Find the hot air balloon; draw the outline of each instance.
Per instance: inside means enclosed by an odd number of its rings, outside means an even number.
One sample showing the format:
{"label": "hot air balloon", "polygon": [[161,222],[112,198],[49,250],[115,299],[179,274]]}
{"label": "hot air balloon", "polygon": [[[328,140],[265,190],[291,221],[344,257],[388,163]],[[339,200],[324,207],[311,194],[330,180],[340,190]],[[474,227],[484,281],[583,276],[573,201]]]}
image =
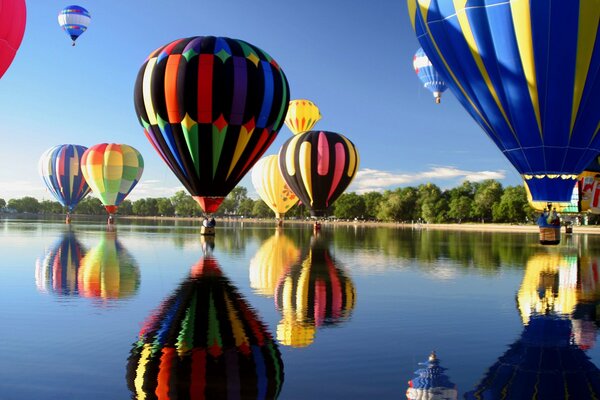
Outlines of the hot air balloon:
{"label": "hot air balloon", "polygon": [[279,152],[279,162],[280,170],[287,184],[299,198],[310,210],[314,217],[323,216],[330,205],[341,195],[351,182],[357,172],[359,163],[359,156],[354,144],[341,134],[323,131],[309,131],[292,137],[284,143]]}
{"label": "hot air balloon", "polygon": [[226,196],[259,159],[275,138],[284,121],[289,101],[289,90],[287,80],[280,66],[264,51],[242,40],[207,36],[176,40],[154,51],[140,69],[135,86],[134,96],[136,112],[148,139],[161,157],[206,213],[214,213]]}
{"label": "hot air balloon", "polygon": [[[555,208],[557,212],[562,213],[578,213],[584,210],[580,209],[579,192],[579,182],[573,188],[571,200],[568,202],[557,202],[551,203],[551,207]],[[538,201],[533,201],[532,195],[527,184],[527,181],[523,181],[526,192],[528,202],[531,207],[536,211],[541,212],[548,208],[548,202]]]}
{"label": "hot air balloon", "polygon": [[25,0],[0,0],[0,25],[2,29],[0,33],[0,77],[2,77],[11,64],[21,43],[24,34],[26,22],[26,5]]}
{"label": "hot air balloon", "polygon": [[419,48],[413,58],[413,67],[418,77],[424,85],[425,88],[432,92],[435,99],[436,104],[440,104],[442,93],[447,90],[447,86],[433,66],[422,48]]}
{"label": "hot air balloon", "polygon": [[139,268],[135,260],[127,251],[118,240],[115,232],[104,232],[101,241],[91,250],[85,256],[81,261],[81,265],[78,275],[78,287],[80,296],[93,299],[112,300],[117,300],[131,297],[136,294],[140,284],[140,273]]}
{"label": "hot air balloon", "polygon": [[289,267],[298,261],[301,253],[292,240],[285,235],[278,229],[274,235],[264,242],[252,260],[250,261],[249,274],[251,288],[255,290],[258,294],[270,297],[274,295],[276,287],[280,279]]}
{"label": "hot air balloon", "polygon": [[75,46],[75,42],[79,36],[85,32],[91,21],[91,17],[88,11],[83,7],[75,5],[70,5],[61,10],[58,15],[58,22],[62,29],[69,35],[72,40],[72,46]]}
{"label": "hot air balloon", "polygon": [[569,202],[577,177],[600,151],[600,99],[596,94],[600,85],[600,42],[599,33],[600,7],[597,1],[582,0],[564,1],[533,0],[527,1],[488,1],[482,2],[439,0],[407,0],[410,18],[418,39],[435,68],[465,108],[499,148],[527,182],[534,201]]}
{"label": "hot air balloon", "polygon": [[102,143],[91,147],[82,155],[81,166],[83,174],[92,191],[99,198],[109,214],[109,223],[112,223],[112,214],[116,213],[119,205],[136,185],[139,181],[143,172],[144,164],[141,154],[133,147],[123,144],[113,144]]}
{"label": "hot air balloon", "polygon": [[321,118],[321,114],[319,109],[312,101],[304,99],[299,99],[290,101],[288,110],[286,115],[285,122],[286,125],[294,135],[311,130],[314,126]]}
{"label": "hot air balloon", "polygon": [[432,352],[426,361],[418,364],[424,367],[414,372],[418,376],[408,381],[408,388],[406,394],[406,398],[410,400],[456,400],[458,397],[458,392],[455,384],[451,382],[449,378],[445,373],[446,369],[440,366],[440,362],[435,352]]}
{"label": "hot air balloon", "polygon": [[63,233],[57,241],[47,252],[44,258],[36,260],[36,287],[42,292],[50,292],[62,296],[71,296],[78,295],[78,276],[81,265],[81,261],[86,252],[83,246],[79,241],[73,231],[70,230]]}
{"label": "hot air balloon", "polygon": [[290,267],[280,279],[275,294],[275,300],[276,308],[284,315],[277,329],[277,338],[282,344],[297,347],[305,347],[313,342],[316,328],[337,324],[348,319],[355,305],[355,289],[351,280],[340,267],[338,262],[333,258],[322,239],[316,239],[307,254],[299,261]]}
{"label": "hot air balloon", "polygon": [[215,259],[211,257],[203,257],[192,269],[190,276],[180,286],[145,322],[128,359],[127,380],[131,392],[139,399],[180,399],[184,398],[205,399],[275,399],[280,394],[284,379],[284,367],[278,347],[266,327],[238,291],[222,273]]}
{"label": "hot air balloon", "polygon": [[44,152],[39,161],[39,169],[40,175],[48,189],[59,202],[62,206],[67,208],[67,223],[70,222],[70,214],[74,208],[90,191],[89,187],[82,173],[80,161],[87,148],[79,145],[66,144],[55,146]]}
{"label": "hot air balloon", "polygon": [[253,168],[251,176],[254,187],[260,197],[269,207],[275,214],[277,219],[281,219],[286,212],[297,203],[298,198],[292,191],[286,183],[281,173],[279,168],[277,155],[271,155],[263,158],[258,161]]}

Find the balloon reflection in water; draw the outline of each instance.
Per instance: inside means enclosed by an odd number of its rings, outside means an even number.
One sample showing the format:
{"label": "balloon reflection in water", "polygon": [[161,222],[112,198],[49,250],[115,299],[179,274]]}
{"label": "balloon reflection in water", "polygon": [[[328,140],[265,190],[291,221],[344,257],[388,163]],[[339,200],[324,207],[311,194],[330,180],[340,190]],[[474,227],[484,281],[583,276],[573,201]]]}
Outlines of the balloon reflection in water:
{"label": "balloon reflection in water", "polygon": [[279,228],[276,233],[263,243],[258,251],[250,263],[249,274],[251,288],[261,295],[271,297],[274,295],[277,284],[282,276],[290,266],[299,260],[300,252],[292,240],[283,234]]}
{"label": "balloon reflection in water", "polygon": [[77,278],[79,273],[82,259],[85,253],[85,249],[77,239],[75,233],[69,230],[65,232],[49,250],[43,260],[38,259],[36,262],[36,270],[35,275],[37,288],[44,293],[49,291],[59,295],[72,296],[78,294]]}
{"label": "balloon reflection in water", "polygon": [[277,338],[282,344],[297,347],[305,347],[313,342],[316,328],[321,326],[334,324],[348,318],[355,305],[355,289],[353,283],[343,270],[338,267],[337,262],[331,255],[328,248],[318,240],[311,246],[306,257],[300,262],[290,267],[278,284],[275,295],[276,308],[284,315],[277,329]]}
{"label": "balloon reflection in water", "polygon": [[140,271],[135,261],[117,239],[116,232],[103,232],[103,237],[98,245],[87,253],[81,262],[81,266],[78,275],[78,282],[79,292],[82,297],[109,299],[119,299],[133,296],[137,292],[140,282]]}
{"label": "balloon reflection in water", "polygon": [[406,394],[407,399],[412,400],[420,399],[435,400],[456,400],[458,396],[456,385],[450,381],[448,376],[444,373],[446,369],[440,366],[440,362],[435,353],[433,351],[426,362],[418,363],[424,367],[414,372],[417,376],[408,382],[408,388]]}
{"label": "balloon reflection in water", "polygon": [[128,360],[127,377],[129,388],[138,399],[181,399],[185,398],[246,399],[272,399],[279,395],[284,379],[283,364],[277,345],[259,318],[229,281],[223,275],[215,259],[210,257],[204,257],[193,267],[190,275],[180,286],[145,322]]}

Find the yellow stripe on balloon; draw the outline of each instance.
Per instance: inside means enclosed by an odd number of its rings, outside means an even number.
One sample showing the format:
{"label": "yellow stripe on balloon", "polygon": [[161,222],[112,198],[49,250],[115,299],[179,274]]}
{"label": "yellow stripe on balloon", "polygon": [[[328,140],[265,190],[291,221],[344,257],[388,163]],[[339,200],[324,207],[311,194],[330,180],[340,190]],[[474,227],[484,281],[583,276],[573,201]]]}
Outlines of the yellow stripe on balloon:
{"label": "yellow stripe on balloon", "polygon": [[571,138],[579,109],[581,100],[585,86],[591,60],[593,53],[600,20],[600,0],[579,0],[579,22],[577,46],[576,65],[575,78],[573,92],[572,114],[571,118],[570,133],[569,137]]}
{"label": "yellow stripe on balloon", "polygon": [[539,101],[539,97],[535,67],[535,62],[533,46],[530,4],[530,0],[515,0],[510,3],[514,28],[522,66],[527,83],[531,101],[535,114],[540,136],[543,142],[543,137]]}
{"label": "yellow stripe on balloon", "polygon": [[294,161],[295,148],[296,148],[299,138],[303,135],[295,135],[290,142],[287,147],[285,156],[287,173],[291,176],[294,176],[296,172]]}
{"label": "yellow stripe on balloon", "polygon": [[229,179],[229,177],[246,147],[255,129],[253,124],[249,131],[246,126],[242,125],[240,128],[240,132],[238,136],[238,140],[236,146],[232,159],[228,173],[226,179]]}
{"label": "yellow stripe on balloon", "polygon": [[296,298],[296,305],[297,315],[306,316],[308,308],[309,275],[310,275],[312,260],[312,253],[310,253],[306,260],[302,264],[302,268],[300,276],[297,283]]}
{"label": "yellow stripe on balloon", "polygon": [[311,171],[311,142],[304,142],[300,144],[299,152],[299,156],[298,158],[299,162],[300,174],[311,203],[311,207],[313,204],[312,190]]}
{"label": "yellow stripe on balloon", "polygon": [[291,276],[287,276],[284,281],[283,291],[282,298],[282,306],[284,313],[293,311],[293,301],[292,297],[293,293],[292,290],[293,286],[293,282]]}
{"label": "yellow stripe on balloon", "polygon": [[347,176],[351,176],[355,174],[355,170],[358,166],[358,153],[355,148],[347,138],[341,135],[340,135],[344,141],[348,149],[348,167],[346,171]]}
{"label": "yellow stripe on balloon", "polygon": [[411,23],[414,31],[416,29],[416,25],[415,23],[416,19],[417,5],[417,0],[408,0],[407,3],[409,15]]}
{"label": "yellow stripe on balloon", "polygon": [[519,142],[518,138],[514,130],[502,105],[498,95],[487,70],[480,55],[478,47],[469,22],[465,8],[468,0],[453,0],[458,21],[460,25],[463,36],[467,43],[471,52],[473,58],[482,76],[489,91],[516,141]]}
{"label": "yellow stripe on balloon", "polygon": [[438,55],[438,56],[443,63],[455,84],[467,100],[479,117],[487,129],[489,131],[495,134],[495,130],[490,126],[464,88],[457,78],[456,76],[449,66],[445,58],[442,54],[435,40],[427,23],[427,17],[431,0],[417,0],[419,9],[420,9],[422,17],[425,22],[423,25],[427,31],[427,34]]}
{"label": "yellow stripe on balloon", "polygon": [[157,125],[157,120],[155,111],[153,106],[152,97],[151,83],[152,81],[153,71],[157,61],[156,57],[148,60],[145,69],[143,77],[142,89],[145,107],[148,118],[150,125]]}
{"label": "yellow stripe on balloon", "polygon": [[231,324],[231,328],[237,348],[244,344],[248,344],[248,339],[245,333],[242,322],[241,322],[238,314],[234,308],[228,295],[225,293],[224,298],[226,304],[228,315],[229,320]]}
{"label": "yellow stripe on balloon", "polygon": [[145,377],[146,365],[148,362],[151,355],[151,346],[148,344],[144,344],[142,349],[141,354],[136,371],[134,383],[138,400],[142,400],[146,399],[146,393],[144,387],[145,381]]}

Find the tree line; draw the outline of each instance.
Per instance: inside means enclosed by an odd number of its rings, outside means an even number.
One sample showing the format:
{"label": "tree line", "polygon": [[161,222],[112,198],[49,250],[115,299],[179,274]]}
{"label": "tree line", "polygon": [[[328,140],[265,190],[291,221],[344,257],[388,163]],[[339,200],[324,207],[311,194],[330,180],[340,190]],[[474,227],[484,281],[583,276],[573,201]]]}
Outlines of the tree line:
{"label": "tree line", "polygon": [[[419,221],[431,223],[493,222],[522,223],[536,220],[536,213],[528,203],[523,185],[503,187],[497,180],[487,180],[480,182],[465,181],[459,186],[444,190],[432,183],[387,190],[383,192],[351,193],[342,194],[328,211],[328,215],[341,219],[354,220],[352,219],[398,222],[414,222]],[[133,201],[124,200],[119,207],[119,215],[144,216],[165,216],[198,217],[202,215],[202,211],[192,197],[184,191],[179,191],[171,197],[144,198]],[[225,199],[215,216],[238,216],[260,218],[273,218],[274,214],[263,201],[249,198],[246,187],[238,186]],[[19,199],[0,200],[0,209],[21,213],[44,214],[60,214],[66,211],[57,201],[40,200],[27,196]],[[79,203],[73,214],[104,215],[105,211],[99,199],[89,196]],[[305,218],[311,215],[304,205],[297,204],[286,214],[286,218]]]}

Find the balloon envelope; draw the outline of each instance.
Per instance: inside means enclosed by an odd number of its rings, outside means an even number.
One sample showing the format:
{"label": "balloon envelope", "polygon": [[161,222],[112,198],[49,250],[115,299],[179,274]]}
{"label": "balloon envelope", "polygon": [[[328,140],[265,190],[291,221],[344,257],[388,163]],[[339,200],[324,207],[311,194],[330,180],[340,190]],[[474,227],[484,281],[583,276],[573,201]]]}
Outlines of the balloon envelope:
{"label": "balloon envelope", "polygon": [[22,41],[26,24],[26,5],[25,0],[0,0],[0,27],[3,27],[0,31],[0,77],[2,77],[11,64]]}
{"label": "balloon envelope", "polygon": [[56,243],[51,247],[42,260],[37,259],[36,266],[36,285],[39,290],[43,292],[51,292],[61,296],[75,296],[79,294],[78,283],[78,276],[80,269],[82,260],[86,252],[84,248],[77,238],[74,232],[69,230],[63,233]]}
{"label": "balloon envelope", "polygon": [[321,118],[321,114],[319,108],[312,101],[304,99],[299,99],[290,101],[288,110],[286,115],[285,122],[286,126],[291,130],[293,134],[299,134],[311,130],[314,126]]}
{"label": "balloon envelope", "polygon": [[599,30],[600,8],[597,1],[579,0],[558,2],[545,0],[513,1],[492,0],[488,1],[407,0],[409,14],[418,39],[433,65],[465,108],[500,149],[527,182],[535,201],[569,201],[576,178],[600,151],[600,97],[596,94],[600,88],[600,45]]}
{"label": "balloon envelope", "polygon": [[276,218],[280,218],[292,207],[298,202],[298,197],[294,194],[285,181],[279,169],[278,159],[278,155],[271,155],[263,158],[258,161],[253,168],[251,175],[253,185],[260,197],[269,207],[275,213]]}
{"label": "balloon envelope", "polygon": [[91,147],[82,155],[82,172],[91,189],[99,198],[109,214],[115,213],[117,208],[139,181],[143,172],[144,164],[141,154],[133,147],[123,144],[111,144],[103,143]]}
{"label": "balloon envelope", "polygon": [[280,170],[286,182],[292,190],[310,210],[313,216],[320,216],[324,215],[328,207],[341,195],[351,182],[358,170],[359,160],[358,152],[353,143],[341,134],[323,131],[309,131],[292,137],[285,142],[279,152],[279,162]]}
{"label": "balloon envelope", "polygon": [[440,103],[441,94],[447,90],[447,85],[433,66],[422,48],[419,48],[413,58],[413,67],[418,77],[427,89],[433,93],[436,103]]}
{"label": "balloon envelope", "polygon": [[58,22],[61,27],[71,38],[74,46],[78,37],[86,31],[91,21],[91,17],[88,11],[83,7],[75,5],[70,5],[61,10],[58,15]]}
{"label": "balloon envelope", "polygon": [[69,212],[89,193],[90,189],[83,175],[81,168],[81,159],[87,148],[79,145],[66,144],[52,147],[45,152],[41,157],[39,163],[39,173],[48,189],[61,205],[68,208]]}
{"label": "balloon envelope", "polygon": [[230,192],[263,154],[275,138],[283,123],[289,100],[288,82],[281,68],[266,52],[244,41],[220,37],[205,36],[177,40],[154,51],[140,69],[134,91],[135,109],[147,137],[160,156],[206,213],[211,213],[216,211],[226,195]]}

